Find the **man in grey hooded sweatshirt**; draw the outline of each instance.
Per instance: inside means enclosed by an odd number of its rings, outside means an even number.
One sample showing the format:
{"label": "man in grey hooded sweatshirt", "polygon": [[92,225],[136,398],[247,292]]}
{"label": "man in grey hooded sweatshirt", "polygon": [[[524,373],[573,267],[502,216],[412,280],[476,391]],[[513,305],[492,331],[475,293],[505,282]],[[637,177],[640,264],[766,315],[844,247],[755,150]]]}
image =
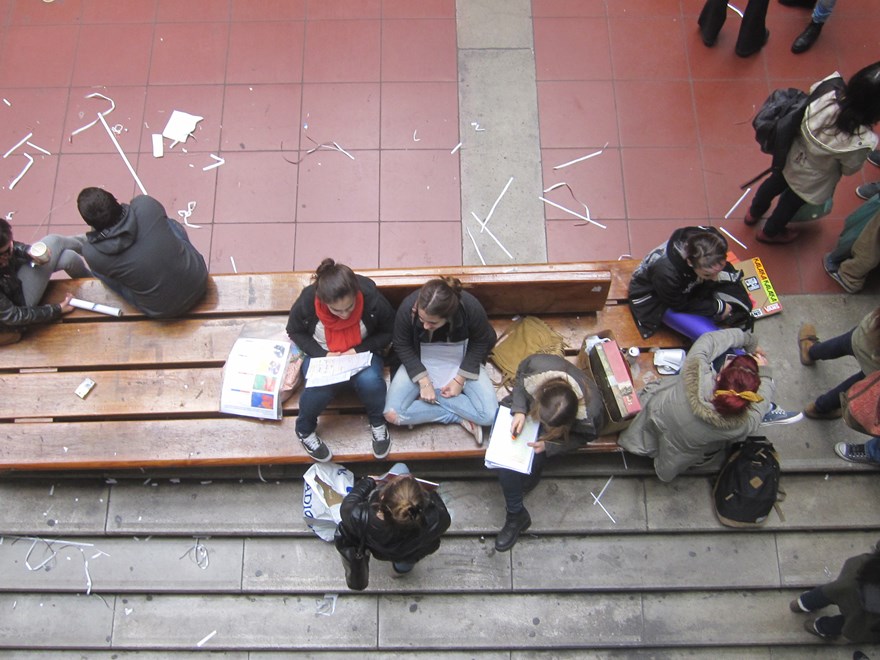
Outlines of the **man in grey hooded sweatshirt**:
{"label": "man in grey hooded sweatshirt", "polygon": [[145,195],[136,196],[129,204],[120,204],[113,195],[100,188],[90,187],[80,191],[77,202],[80,215],[93,229],[87,233],[82,253],[94,275],[110,288],[151,318],[168,318],[183,314],[199,301],[205,292],[208,272],[204,258],[190,242],[183,226],[168,217],[165,209],[157,200]]}

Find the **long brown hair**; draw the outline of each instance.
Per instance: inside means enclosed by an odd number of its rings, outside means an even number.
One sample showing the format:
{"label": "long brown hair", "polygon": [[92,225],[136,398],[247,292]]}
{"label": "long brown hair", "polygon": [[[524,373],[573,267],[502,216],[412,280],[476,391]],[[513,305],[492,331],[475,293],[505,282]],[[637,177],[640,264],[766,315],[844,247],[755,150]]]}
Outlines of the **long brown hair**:
{"label": "long brown hair", "polygon": [[405,474],[397,477],[384,484],[379,491],[378,506],[385,520],[403,528],[413,528],[422,527],[426,524],[424,514],[429,501],[429,495],[412,475]]}
{"label": "long brown hair", "polygon": [[336,263],[332,258],[325,258],[318,267],[312,278],[316,286],[316,296],[323,303],[330,304],[342,299],[349,295],[356,295],[359,290],[359,284],[355,275],[351,268],[343,264]]}
{"label": "long brown hair", "polygon": [[457,278],[446,276],[445,277],[432,279],[423,285],[419,292],[417,299],[417,308],[429,315],[445,319],[449,321],[453,319],[458,309],[460,303],[461,283]]}
{"label": "long brown hair", "polygon": [[534,394],[534,400],[529,415],[541,423],[544,432],[537,440],[542,441],[568,441],[571,425],[577,420],[578,398],[567,380],[561,377],[550,379],[539,386]]}

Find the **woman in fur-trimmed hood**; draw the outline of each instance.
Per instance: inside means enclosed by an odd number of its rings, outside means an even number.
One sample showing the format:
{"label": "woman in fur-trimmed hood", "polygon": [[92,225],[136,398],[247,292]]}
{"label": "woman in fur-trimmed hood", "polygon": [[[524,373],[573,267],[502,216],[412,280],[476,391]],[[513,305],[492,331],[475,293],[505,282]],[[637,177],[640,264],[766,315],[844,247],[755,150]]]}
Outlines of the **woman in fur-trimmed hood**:
{"label": "woman in fur-trimmed hood", "polygon": [[512,418],[510,433],[515,437],[523,430],[527,415],[540,423],[539,434],[535,442],[529,443],[535,450],[531,473],[525,474],[502,468],[496,470],[505,500],[506,520],[495,541],[496,551],[507,551],[514,545],[520,533],[529,527],[531,518],[523,503],[524,495],[535,487],[540,479],[546,457],[572,451],[596,439],[605,422],[605,412],[601,394],[592,376],[559,356],[546,354],[532,354],[519,363],[512,393],[501,402],[503,406],[510,406]]}
{"label": "woman in fur-trimmed hood", "polygon": [[[642,409],[619,439],[619,445],[631,453],[653,457],[655,470],[660,480],[668,482],[690,467],[706,461],[730,444],[755,433],[772,404],[775,387],[769,368],[754,334],[737,329],[726,329],[704,334],[692,345],[680,374],[647,385],[640,394]],[[713,365],[713,360],[740,348],[752,355],[738,355],[717,373]]]}

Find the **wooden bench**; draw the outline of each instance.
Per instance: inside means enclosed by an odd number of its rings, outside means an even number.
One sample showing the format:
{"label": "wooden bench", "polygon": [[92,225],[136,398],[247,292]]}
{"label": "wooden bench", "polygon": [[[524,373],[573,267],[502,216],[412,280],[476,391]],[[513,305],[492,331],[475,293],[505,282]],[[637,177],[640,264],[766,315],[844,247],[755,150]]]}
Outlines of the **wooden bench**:
{"label": "wooden bench", "polygon": [[[137,468],[141,467],[296,463],[310,461],[293,434],[293,421],[298,409],[298,395],[285,404],[283,422],[267,422],[219,414],[218,407],[222,366],[243,325],[262,316],[284,326],[290,306],[310,279],[310,273],[214,275],[204,300],[181,320],[150,321],[95,280],[60,280],[52,282],[46,300],[59,302],[67,292],[86,300],[122,307],[125,315],[119,319],[77,310],[56,324],[35,328],[18,344],[0,348],[0,378],[5,400],[0,414],[0,470]],[[637,261],[425,269],[358,271],[373,279],[394,305],[437,273],[455,275],[484,304],[499,335],[510,325],[515,314],[535,314],[565,337],[572,360],[586,335],[610,328],[622,346],[655,347],[680,346],[683,340],[672,332],[660,332],[647,342],[638,334],[626,303],[626,284]],[[478,457],[484,452],[459,426],[428,425],[411,429],[394,427],[391,460]],[[372,460],[366,419],[354,395],[340,397],[321,419],[319,430],[340,462]],[[98,383],[86,399],[79,399],[72,391],[87,376]],[[616,451],[616,438],[604,438],[590,445],[589,451]]]}

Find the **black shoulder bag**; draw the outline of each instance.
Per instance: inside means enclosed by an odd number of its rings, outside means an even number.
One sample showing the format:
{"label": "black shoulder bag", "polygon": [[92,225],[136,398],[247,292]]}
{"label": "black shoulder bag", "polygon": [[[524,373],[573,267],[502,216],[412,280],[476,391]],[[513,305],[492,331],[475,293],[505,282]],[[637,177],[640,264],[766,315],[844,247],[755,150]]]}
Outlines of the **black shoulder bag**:
{"label": "black shoulder bag", "polygon": [[366,542],[366,528],[367,522],[362,514],[357,521],[360,533],[360,540],[349,539],[342,523],[338,523],[334,538],[336,548],[341,556],[348,588],[352,590],[362,591],[368,586],[369,578],[369,563],[370,555],[365,546]]}

